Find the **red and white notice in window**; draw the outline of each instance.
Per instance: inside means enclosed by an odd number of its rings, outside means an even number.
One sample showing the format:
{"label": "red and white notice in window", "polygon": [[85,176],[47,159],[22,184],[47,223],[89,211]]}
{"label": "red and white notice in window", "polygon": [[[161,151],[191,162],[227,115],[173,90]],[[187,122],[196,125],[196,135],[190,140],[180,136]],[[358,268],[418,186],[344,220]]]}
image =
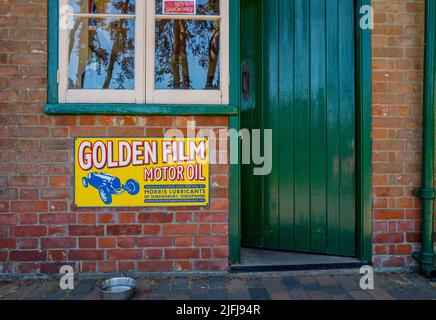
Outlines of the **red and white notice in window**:
{"label": "red and white notice in window", "polygon": [[163,0],[163,14],[169,14],[190,15],[195,15],[196,13],[196,0]]}

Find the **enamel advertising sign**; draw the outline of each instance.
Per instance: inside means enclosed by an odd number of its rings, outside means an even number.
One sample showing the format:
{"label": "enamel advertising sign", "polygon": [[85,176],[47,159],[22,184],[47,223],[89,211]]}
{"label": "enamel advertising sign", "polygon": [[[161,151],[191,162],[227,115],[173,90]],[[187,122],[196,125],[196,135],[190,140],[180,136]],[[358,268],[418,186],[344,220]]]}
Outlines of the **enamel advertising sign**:
{"label": "enamel advertising sign", "polygon": [[196,13],[196,0],[163,0],[163,14],[188,15],[195,15]]}
{"label": "enamel advertising sign", "polygon": [[74,146],[75,162],[74,192],[75,207],[124,207],[175,206],[207,206],[209,202],[209,144],[207,138],[76,138]]}

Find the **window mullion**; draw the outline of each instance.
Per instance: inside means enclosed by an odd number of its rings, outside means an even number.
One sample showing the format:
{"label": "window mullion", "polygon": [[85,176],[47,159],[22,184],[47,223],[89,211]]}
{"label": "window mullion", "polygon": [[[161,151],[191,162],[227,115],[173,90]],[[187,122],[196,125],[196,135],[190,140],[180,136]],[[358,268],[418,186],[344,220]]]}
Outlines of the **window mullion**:
{"label": "window mullion", "polygon": [[145,42],[146,44],[145,36],[145,32],[146,10],[144,1],[137,1],[136,4],[136,10],[135,33],[135,81],[136,103],[145,103],[145,69],[146,71],[145,62]]}
{"label": "window mullion", "polygon": [[146,31],[146,48],[145,53],[146,69],[146,102],[152,104],[154,101],[153,97],[154,89],[154,70],[155,48],[155,0],[146,1],[147,5],[146,10],[146,23],[145,27]]}
{"label": "window mullion", "polygon": [[220,50],[221,62],[220,67],[221,81],[223,81],[220,85],[221,95],[222,93],[221,104],[229,104],[230,82],[230,60],[229,51],[230,46],[229,25],[230,21],[229,6],[229,0],[220,0],[220,15],[225,18],[221,20],[220,25],[221,31],[222,31],[220,39]]}
{"label": "window mullion", "polygon": [[70,18],[68,14],[69,7],[68,6],[68,0],[59,0],[59,13],[60,17],[59,22],[59,63],[58,67],[59,77],[59,81],[58,86],[59,90],[58,94],[60,103],[66,103],[66,93],[68,85],[68,49],[69,45],[68,28],[70,22],[69,20]]}

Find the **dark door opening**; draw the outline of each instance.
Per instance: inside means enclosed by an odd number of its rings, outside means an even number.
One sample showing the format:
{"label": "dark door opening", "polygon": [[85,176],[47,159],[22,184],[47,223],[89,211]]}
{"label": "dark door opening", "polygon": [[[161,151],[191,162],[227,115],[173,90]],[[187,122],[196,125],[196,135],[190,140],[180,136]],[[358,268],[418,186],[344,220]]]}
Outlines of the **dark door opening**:
{"label": "dark door opening", "polygon": [[254,165],[243,165],[241,171],[242,247],[350,257],[356,257],[356,168],[355,67],[354,0],[241,0],[241,59],[244,92],[241,104],[241,127],[249,129],[272,129],[272,172],[265,176],[257,176],[253,174]]}

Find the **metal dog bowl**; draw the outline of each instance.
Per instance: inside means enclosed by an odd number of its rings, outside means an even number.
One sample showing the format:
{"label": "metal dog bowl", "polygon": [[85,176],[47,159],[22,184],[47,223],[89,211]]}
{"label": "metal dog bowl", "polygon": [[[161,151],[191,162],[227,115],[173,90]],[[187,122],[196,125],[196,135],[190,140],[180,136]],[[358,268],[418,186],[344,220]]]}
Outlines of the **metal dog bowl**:
{"label": "metal dog bowl", "polygon": [[133,279],[125,277],[117,277],[106,280],[99,284],[98,288],[102,300],[128,300],[133,296],[136,285],[136,281]]}

